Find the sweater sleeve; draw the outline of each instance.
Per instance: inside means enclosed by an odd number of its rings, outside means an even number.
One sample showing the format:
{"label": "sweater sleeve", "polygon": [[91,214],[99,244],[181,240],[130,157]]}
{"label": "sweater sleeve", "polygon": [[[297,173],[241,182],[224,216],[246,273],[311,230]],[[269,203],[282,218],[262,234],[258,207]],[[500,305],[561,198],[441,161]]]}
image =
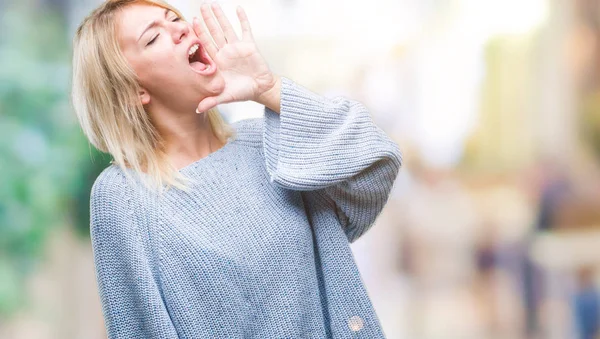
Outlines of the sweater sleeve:
{"label": "sweater sleeve", "polygon": [[266,166],[271,182],[284,188],[301,191],[313,191],[335,202],[335,211],[349,241],[353,242],[370,228],[386,203],[400,168],[402,159],[398,145],[389,138],[373,121],[367,109],[361,103],[341,97],[330,99],[317,95],[282,76],[281,99],[281,114],[265,108],[265,122],[263,138]]}
{"label": "sweater sleeve", "polygon": [[177,338],[177,334],[164,303],[155,278],[151,269],[150,251],[146,247],[140,224],[132,213],[131,201],[123,175],[114,170],[105,170],[95,182],[91,192],[90,211],[91,222],[90,230],[97,282],[108,339],[157,338]]}

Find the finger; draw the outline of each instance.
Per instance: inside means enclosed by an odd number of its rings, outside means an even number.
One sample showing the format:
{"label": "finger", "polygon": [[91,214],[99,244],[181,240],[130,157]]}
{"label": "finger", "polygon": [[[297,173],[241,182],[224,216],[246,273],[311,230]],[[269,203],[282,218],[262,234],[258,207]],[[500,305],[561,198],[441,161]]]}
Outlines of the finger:
{"label": "finger", "polygon": [[213,61],[218,51],[216,46],[212,40],[208,31],[201,19],[195,18],[193,20],[193,28],[201,43],[203,47],[207,52]]}
{"label": "finger", "polygon": [[223,32],[216,21],[213,15],[209,5],[203,4],[201,7],[201,11],[202,17],[215,43],[219,49],[223,47],[227,42],[223,33]]}
{"label": "finger", "polygon": [[200,102],[197,108],[196,113],[206,112],[208,110],[217,106],[219,102],[218,101],[218,97],[207,97]]}
{"label": "finger", "polygon": [[230,43],[239,40],[231,24],[225,15],[220,5],[214,3],[212,5],[212,9],[217,20],[222,29],[226,39],[228,43]]}
{"label": "finger", "polygon": [[237,15],[240,21],[240,22],[242,29],[243,40],[252,41],[254,40],[249,22],[249,21],[245,12],[241,6],[237,6]]}

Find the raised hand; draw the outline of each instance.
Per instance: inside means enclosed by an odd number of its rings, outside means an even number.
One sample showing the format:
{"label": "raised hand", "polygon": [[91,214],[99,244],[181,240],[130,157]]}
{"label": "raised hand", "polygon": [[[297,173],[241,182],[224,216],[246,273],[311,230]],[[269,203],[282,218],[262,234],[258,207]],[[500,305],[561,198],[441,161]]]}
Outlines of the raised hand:
{"label": "raised hand", "polygon": [[279,79],[271,71],[266,62],[257,49],[248,19],[243,9],[238,6],[237,13],[242,29],[242,38],[239,39],[218,3],[210,5],[204,4],[201,8],[202,19],[194,18],[193,23],[193,29],[225,80],[225,88],[220,95],[205,98],[199,103],[197,111],[203,112],[219,104],[240,101],[251,100],[261,102],[263,97],[276,87]]}

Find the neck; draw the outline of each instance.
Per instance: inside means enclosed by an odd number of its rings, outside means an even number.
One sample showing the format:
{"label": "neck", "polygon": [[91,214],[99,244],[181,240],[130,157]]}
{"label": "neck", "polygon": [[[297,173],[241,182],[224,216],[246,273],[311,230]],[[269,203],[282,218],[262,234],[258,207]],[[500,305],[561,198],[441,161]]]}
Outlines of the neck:
{"label": "neck", "polygon": [[157,109],[154,107],[149,109],[152,118],[159,133],[163,140],[165,152],[173,165],[178,169],[182,168],[191,163],[205,157],[218,149],[224,145],[222,144],[213,132],[206,112],[198,114],[193,111],[189,113],[172,112],[167,109]]}

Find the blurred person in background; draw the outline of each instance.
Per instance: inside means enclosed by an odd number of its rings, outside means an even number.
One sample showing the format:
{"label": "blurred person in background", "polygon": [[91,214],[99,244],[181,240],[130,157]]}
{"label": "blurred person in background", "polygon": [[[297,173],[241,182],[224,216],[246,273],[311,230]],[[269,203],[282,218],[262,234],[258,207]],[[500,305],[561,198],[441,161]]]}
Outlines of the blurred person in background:
{"label": "blurred person in background", "polygon": [[531,248],[533,242],[540,233],[551,231],[557,227],[557,212],[564,203],[570,190],[568,180],[565,169],[561,167],[555,159],[549,158],[541,161],[536,169],[537,175],[539,197],[537,217],[534,223],[534,227],[524,240],[525,252],[523,259],[523,274],[522,278],[527,334],[532,337],[539,334],[542,329],[540,327],[540,307],[545,297],[543,292],[547,286],[547,278],[543,268],[536,264],[528,254]]}
{"label": "blurred person in background", "polygon": [[[94,147],[111,154],[115,161],[96,179],[91,195],[91,234],[99,292],[109,338],[272,338],[276,337],[313,338],[349,337],[384,338],[379,321],[364,287],[349,246],[370,228],[387,200],[402,161],[398,146],[374,123],[363,104],[341,97],[327,100],[290,80],[273,74],[258,51],[246,15],[241,8],[236,9],[243,31],[240,39],[218,5],[203,5],[201,18],[187,23],[176,9],[161,1],[107,0],[84,20],[75,35],[73,65],[73,101],[82,129]],[[243,120],[228,126],[215,108],[217,104],[249,100],[265,105],[263,118]]]}
{"label": "blurred person in background", "polygon": [[597,339],[600,334],[600,294],[595,284],[595,276],[596,272],[593,267],[586,267],[579,270],[577,277],[579,285],[574,297],[574,306],[575,323],[580,339]]}

